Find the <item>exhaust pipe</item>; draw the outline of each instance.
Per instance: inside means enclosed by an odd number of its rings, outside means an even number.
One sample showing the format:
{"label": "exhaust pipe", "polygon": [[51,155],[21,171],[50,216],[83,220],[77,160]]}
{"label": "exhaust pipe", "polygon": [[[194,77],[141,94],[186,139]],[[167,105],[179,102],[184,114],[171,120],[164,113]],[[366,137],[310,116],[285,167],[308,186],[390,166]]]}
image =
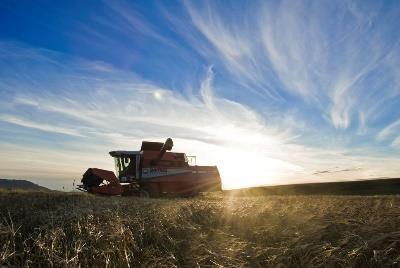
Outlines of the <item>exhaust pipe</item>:
{"label": "exhaust pipe", "polygon": [[152,161],[153,166],[154,165],[157,165],[158,163],[162,158],[166,151],[168,151],[172,150],[173,144],[173,140],[170,138],[168,138],[165,142],[160,150],[158,155],[156,159]]}

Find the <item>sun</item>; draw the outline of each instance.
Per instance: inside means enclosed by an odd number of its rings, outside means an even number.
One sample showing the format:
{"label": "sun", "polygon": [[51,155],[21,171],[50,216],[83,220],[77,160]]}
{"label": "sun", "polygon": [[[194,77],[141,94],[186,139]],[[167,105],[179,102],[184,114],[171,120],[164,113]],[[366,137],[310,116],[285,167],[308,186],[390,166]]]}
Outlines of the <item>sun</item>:
{"label": "sun", "polygon": [[217,165],[221,177],[223,190],[269,185],[287,184],[302,168],[288,161],[283,153],[281,158],[276,157],[276,152],[283,151],[282,144],[278,137],[272,135],[268,135],[258,129],[248,129],[242,128],[232,125],[225,125],[218,127],[201,127],[202,132],[210,133],[213,141],[219,141],[214,143],[203,142],[194,140],[179,140],[179,144],[184,150],[188,150],[191,155],[196,155],[198,165]]}
{"label": "sun", "polygon": [[296,166],[281,160],[268,157],[261,154],[241,149],[223,149],[220,155],[220,159],[223,159],[218,164],[224,190],[225,189],[232,189],[268,185],[286,184],[291,175],[299,169]]}

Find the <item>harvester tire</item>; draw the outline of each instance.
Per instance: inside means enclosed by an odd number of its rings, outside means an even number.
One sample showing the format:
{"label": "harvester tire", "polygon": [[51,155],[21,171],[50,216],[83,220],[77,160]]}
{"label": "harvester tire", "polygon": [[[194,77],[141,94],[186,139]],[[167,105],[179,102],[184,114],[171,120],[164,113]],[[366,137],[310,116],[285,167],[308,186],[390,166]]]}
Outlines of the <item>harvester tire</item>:
{"label": "harvester tire", "polygon": [[145,190],[140,190],[140,194],[139,192],[140,197],[147,198],[151,197],[150,196],[149,193]]}

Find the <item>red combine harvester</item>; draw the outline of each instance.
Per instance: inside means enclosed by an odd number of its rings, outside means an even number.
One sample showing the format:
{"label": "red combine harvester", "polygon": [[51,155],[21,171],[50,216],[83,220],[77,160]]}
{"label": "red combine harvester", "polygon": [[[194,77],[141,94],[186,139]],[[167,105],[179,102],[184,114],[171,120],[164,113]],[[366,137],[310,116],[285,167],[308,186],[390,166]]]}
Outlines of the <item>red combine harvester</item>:
{"label": "red combine harvester", "polygon": [[203,191],[221,191],[221,180],[217,166],[205,166],[189,165],[189,159],[184,153],[166,152],[171,150],[173,146],[172,138],[168,138],[165,143],[143,141],[140,151],[113,151],[109,154],[114,158],[115,162],[117,176],[111,171],[94,168],[89,168],[84,174],[78,189],[96,194],[109,195],[120,195],[149,197],[170,196],[188,196],[197,194]]}

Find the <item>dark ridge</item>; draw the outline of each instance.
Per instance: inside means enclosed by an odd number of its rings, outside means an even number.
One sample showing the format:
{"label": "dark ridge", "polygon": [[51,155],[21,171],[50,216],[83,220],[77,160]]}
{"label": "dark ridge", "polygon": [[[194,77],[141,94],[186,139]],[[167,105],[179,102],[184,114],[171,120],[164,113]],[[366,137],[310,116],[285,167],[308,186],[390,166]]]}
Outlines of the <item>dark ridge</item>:
{"label": "dark ridge", "polygon": [[283,185],[256,187],[239,189],[228,190],[225,192],[241,195],[391,195],[400,194],[400,178],[384,178],[380,179],[365,180],[351,181],[330,182],[318,183],[311,183],[299,184]]}
{"label": "dark ridge", "polygon": [[0,179],[0,189],[6,189],[15,190],[13,189],[20,190],[26,190],[45,191],[49,191],[49,189],[38,185],[32,182],[25,180],[4,179]]}

